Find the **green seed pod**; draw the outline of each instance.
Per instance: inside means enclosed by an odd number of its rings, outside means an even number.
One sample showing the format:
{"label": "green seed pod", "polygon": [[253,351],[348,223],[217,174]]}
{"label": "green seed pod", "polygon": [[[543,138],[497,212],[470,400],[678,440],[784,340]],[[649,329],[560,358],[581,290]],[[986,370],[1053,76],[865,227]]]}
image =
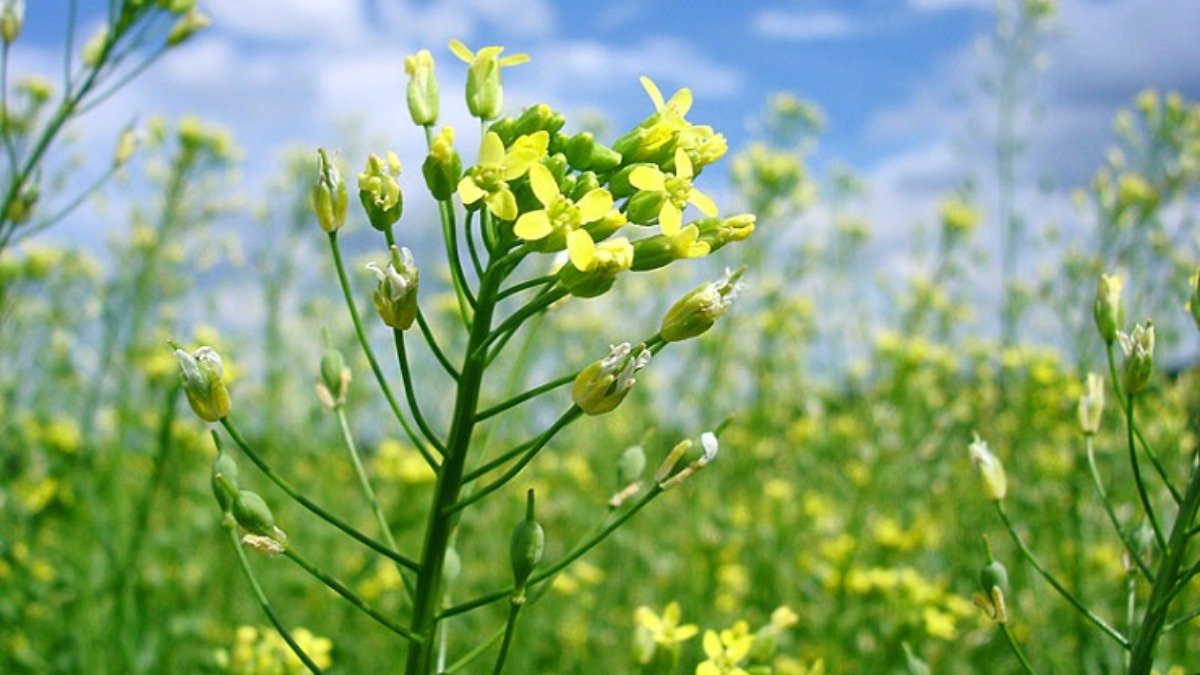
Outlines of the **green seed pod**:
{"label": "green seed pod", "polygon": [[985,594],[991,595],[993,588],[999,588],[1002,593],[1007,593],[1009,588],[1007,571],[1004,565],[996,560],[992,560],[983,567],[980,572],[980,581],[981,587]]}
{"label": "green seed pod", "polygon": [[223,512],[230,510],[234,496],[237,494],[239,470],[235,460],[229,455],[221,450],[213,462],[211,476],[211,484],[214,495]]}
{"label": "green seed pod", "polygon": [[660,335],[666,342],[675,342],[695,337],[707,331],[726,311],[736,297],[739,287],[738,281],[745,268],[733,272],[728,272],[719,280],[701,285],[683,297],[671,307],[663,318]]}
{"label": "green seed pod", "polygon": [[534,489],[530,489],[527,494],[527,507],[525,517],[513,530],[510,545],[510,555],[515,584],[518,589],[523,589],[532,571],[542,558],[544,547],[544,532],[541,526],[536,522],[534,513],[535,507]]}
{"label": "green seed pod", "polygon": [[253,492],[240,490],[233,504],[233,515],[240,526],[252,534],[270,537],[275,534],[275,524],[272,512],[265,502],[260,496]]}

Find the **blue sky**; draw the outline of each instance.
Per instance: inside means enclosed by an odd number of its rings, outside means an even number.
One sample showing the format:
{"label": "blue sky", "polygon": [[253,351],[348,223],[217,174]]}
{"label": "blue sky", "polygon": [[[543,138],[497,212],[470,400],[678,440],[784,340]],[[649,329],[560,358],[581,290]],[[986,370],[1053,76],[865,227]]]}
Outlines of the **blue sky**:
{"label": "blue sky", "polygon": [[[971,118],[987,118],[973,92],[981,66],[976,43],[992,29],[992,3],[987,0],[798,0],[771,2],[618,0],[602,3],[537,0],[198,0],[213,19],[213,28],[170,55],[127,91],[85,120],[83,131],[107,156],[117,129],[137,114],[193,112],[231,129],[246,152],[248,188],[271,170],[280,149],[291,142],[311,146],[337,144],[339,123],[354,120],[398,152],[409,168],[422,158],[420,134],[408,123],[403,102],[402,56],[427,46],[437,58],[446,122],[473,129],[461,106],[462,67],[444,47],[450,37],[462,38],[468,45],[499,44],[532,54],[534,61],[505,73],[509,109],[544,100],[566,112],[602,109],[620,130],[651,110],[636,78],[647,73],[667,92],[686,85],[695,91],[694,121],[714,124],[737,148],[749,140],[748,122],[773,91],[792,91],[821,105],[830,125],[814,161],[846,160],[872,184],[872,214],[901,222],[930,212],[932,199],[964,177],[964,158],[956,148]],[[1193,99],[1200,97],[1199,3],[1188,0],[1062,0],[1059,27],[1047,44],[1050,67],[1041,77],[1038,95],[1044,109],[1031,140],[1030,175],[1053,175],[1065,188],[1081,183],[1099,162],[1114,110],[1147,85],[1176,89]],[[15,57],[14,69],[57,71],[63,42],[64,0],[29,2],[27,42]],[[96,27],[106,2],[81,1],[82,37]]]}

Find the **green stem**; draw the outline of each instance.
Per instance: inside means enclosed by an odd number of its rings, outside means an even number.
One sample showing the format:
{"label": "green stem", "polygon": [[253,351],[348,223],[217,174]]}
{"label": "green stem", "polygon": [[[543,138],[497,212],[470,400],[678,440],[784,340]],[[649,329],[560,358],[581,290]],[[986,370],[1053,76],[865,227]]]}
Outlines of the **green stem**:
{"label": "green stem", "polygon": [[1006,623],[1001,623],[999,626],[1010,648],[1018,660],[1024,673],[1028,675],[1036,675],[1036,671],[1025,655],[1013,636]]}
{"label": "green stem", "polygon": [[464,220],[464,233],[472,265],[477,277],[482,277],[484,270],[476,245],[473,233],[473,211],[467,211]]}
{"label": "green stem", "polygon": [[[461,264],[457,239],[453,203],[449,200],[438,200],[438,211],[451,274],[451,279],[459,306],[460,316],[465,326],[470,326],[472,322],[472,312],[478,305],[476,298],[472,295]],[[427,149],[432,149],[433,133],[431,126],[424,126],[424,132]]]}
{"label": "green stem", "polygon": [[503,300],[526,290],[549,284],[557,280],[558,276],[552,274],[530,279],[516,284],[501,291],[498,296],[498,301]]}
{"label": "green stem", "polygon": [[359,342],[374,374],[377,382],[395,417],[412,443],[434,470],[438,470],[438,462],[415,431],[401,409],[391,390],[367,339],[346,274],[335,230],[328,235],[331,251],[342,292]]}
{"label": "green stem", "polygon": [[[1164,467],[1156,454],[1146,440],[1136,420],[1128,420],[1131,424],[1134,433],[1144,452],[1147,456],[1177,505],[1182,502],[1182,496],[1172,483]],[[1113,347],[1110,342],[1106,347],[1106,353],[1110,376],[1112,380],[1114,389],[1119,405],[1124,413],[1126,405],[1126,397],[1121,387],[1117,372]]]}
{"label": "green stem", "polygon": [[260,471],[282,491],[315,515],[324,520],[366,546],[376,551],[410,570],[419,571],[417,563],[364,534],[306,497],[280,476],[247,444],[227,416],[219,421],[235,443],[247,458],[258,467]]}
{"label": "green stem", "polygon": [[1179,627],[1195,619],[1200,616],[1200,607],[1184,615],[1177,619],[1166,624],[1163,629],[1163,633],[1170,632]]}
{"label": "green stem", "polygon": [[556,379],[524,392],[496,405],[479,412],[476,416],[476,421],[479,422],[494,416],[534,398],[572,382],[577,378],[579,370],[562,376]]}
{"label": "green stem", "polygon": [[[319,675],[323,672],[310,658],[293,638],[271,606],[263,590],[253,572],[238,536],[236,525],[230,523],[227,527],[232,545],[236,552],[242,572],[248,581],[257,600],[276,630],[284,640],[292,651],[301,661],[310,672]],[[226,514],[226,518],[232,521],[231,514]]]}
{"label": "green stem", "polygon": [[460,376],[457,370],[452,364],[433,335],[432,331],[423,313],[418,308],[417,317],[417,323],[430,349],[433,353],[435,357],[450,376],[457,382]]}
{"label": "green stem", "polygon": [[1154,576],[1146,562],[1142,558],[1138,551],[1136,546],[1122,527],[1105,488],[1096,463],[1092,434],[1085,434],[1085,448],[1091,475],[1102,505],[1115,531],[1125,546],[1128,553],[1141,573],[1151,584],[1154,580]]}
{"label": "green stem", "polygon": [[513,637],[518,616],[524,603],[524,597],[517,598],[515,596],[512,600],[503,638],[494,668],[491,675],[500,675],[502,674],[509,650]]}
{"label": "green stem", "polygon": [[392,632],[409,641],[420,642],[422,639],[403,627],[396,624],[373,608],[336,579],[323,572],[293,549],[289,547],[284,550],[283,555],[349,602],[353,606]]}
{"label": "green stem", "polygon": [[426,421],[417,401],[405,345],[404,332],[393,328],[393,335],[398,362],[400,366],[406,397],[411,413],[419,428],[430,443],[444,455],[445,447]]}
{"label": "green stem", "polygon": [[1127,441],[1129,452],[1129,458],[1131,465],[1136,489],[1155,537],[1160,552],[1166,552],[1166,541],[1161,527],[1149,498],[1141,472],[1133,430],[1135,405],[1135,395],[1131,393],[1126,399],[1125,412],[1127,423]]}
{"label": "green stem", "polygon": [[582,410],[576,405],[572,405],[554,424],[545,431],[541,435],[529,450],[525,452],[524,456],[495,480],[481,488],[477,491],[448,507],[447,513],[455,513],[478,501],[507,484],[513,478],[524,468],[557,433],[574,421],[582,414]]}
{"label": "green stem", "polygon": [[[333,409],[337,418],[345,445],[361,489],[372,510],[380,530],[383,541],[391,550],[399,550],[385,514],[370,483],[369,477],[362,462],[347,419],[343,405],[337,405]],[[406,569],[401,565],[401,575],[406,591],[411,599],[412,593],[411,581],[405,574]]]}
{"label": "green stem", "polygon": [[541,312],[568,293],[565,289],[559,288],[541,295],[512,314],[487,336],[487,339],[476,348],[483,351],[491,344],[517,328],[526,320],[532,316]]}
{"label": "green stem", "polygon": [[1059,582],[1039,561],[1016,532],[1001,501],[995,501],[994,505],[1010,536],[1028,563],[1066,600],[1079,612],[1111,638],[1115,640],[1122,648],[1129,649],[1129,640],[1104,620],[1089,609]]}

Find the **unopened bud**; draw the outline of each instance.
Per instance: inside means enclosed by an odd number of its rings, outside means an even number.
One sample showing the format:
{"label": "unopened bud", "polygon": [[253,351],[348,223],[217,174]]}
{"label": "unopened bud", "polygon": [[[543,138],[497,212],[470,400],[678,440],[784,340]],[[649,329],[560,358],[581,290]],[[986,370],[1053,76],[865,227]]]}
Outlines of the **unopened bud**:
{"label": "unopened bud", "polygon": [[633,349],[628,342],[612,347],[608,356],[587,366],[577,375],[572,387],[572,399],[585,414],[592,415],[600,415],[615,409],[625,398],[636,381],[634,375],[648,364],[652,355],[642,344]]}
{"label": "unopened bud", "polygon": [[405,57],[404,65],[405,71],[409,78],[406,95],[409,112],[414,124],[421,126],[430,126],[437,123],[439,112],[439,95],[438,84],[434,74],[435,66],[434,59],[429,51],[423,49],[414,54]]}
{"label": "unopened bud", "polygon": [[503,105],[503,93],[501,81],[501,68],[527,62],[530,58],[525,54],[516,54],[501,58],[503,47],[495,46],[484,47],[474,53],[458,40],[452,40],[449,45],[452,52],[469,65],[466,87],[466,101],[471,115],[484,120],[496,119]]}
{"label": "unopened bud", "polygon": [[745,240],[754,232],[756,225],[756,217],[752,214],[742,214],[722,219],[718,217],[700,219],[694,223],[699,231],[699,241],[708,243],[710,252],[714,252],[729,243]]}
{"label": "unopened bud", "polygon": [[385,231],[398,221],[402,214],[403,206],[403,199],[398,179],[401,169],[399,158],[394,152],[389,151],[384,161],[374,155],[369,156],[365,170],[358,176],[359,197],[371,224],[376,230]]}
{"label": "unopened bud", "polygon": [[588,170],[601,172],[608,171],[620,165],[622,159],[621,155],[614,150],[596,141],[592,132],[582,132],[570,138],[566,143],[565,154],[571,166],[578,170],[584,171]]}
{"label": "unopened bud", "polygon": [[384,323],[395,329],[406,330],[412,325],[418,311],[417,298],[419,283],[419,273],[411,252],[407,247],[399,249],[393,245],[390,250],[391,260],[386,269],[382,269],[375,263],[368,263],[367,268],[376,274],[379,282],[373,296],[374,304]]}
{"label": "unopened bud", "polygon": [[3,0],[3,4],[0,8],[0,35],[6,44],[10,44],[16,40],[22,29],[24,21],[25,9],[24,0]]}
{"label": "unopened bud", "polygon": [[334,233],[344,225],[348,204],[348,193],[346,185],[336,165],[330,161],[324,149],[318,149],[317,178],[311,190],[311,202],[319,224],[326,233]]}
{"label": "unopened bud", "polygon": [[224,372],[221,358],[217,352],[210,347],[204,345],[191,354],[172,344],[181,369],[181,383],[187,398],[194,412],[203,420],[209,422],[216,422],[225,417],[230,411],[231,403],[224,380]]}
{"label": "unopened bud", "polygon": [[349,384],[352,378],[351,373],[340,351],[330,345],[323,355],[320,362],[320,380],[316,386],[317,396],[326,407],[332,409],[344,404]]}
{"label": "unopened bud", "polygon": [[562,114],[554,110],[548,105],[543,103],[528,107],[514,121],[511,128],[514,139],[520,136],[533,134],[539,131],[546,131],[549,136],[553,137],[565,124],[565,119]]}
{"label": "unopened bud", "polygon": [[1078,416],[1080,427],[1084,434],[1091,435],[1098,433],[1104,402],[1104,383],[1102,378],[1094,373],[1088,373],[1085,384],[1085,391],[1078,401]]}
{"label": "unopened bud", "polygon": [[[633,262],[634,252],[633,247],[625,237],[620,237],[588,246],[588,253],[575,257],[587,261],[586,269],[581,271],[573,262],[568,262],[559,272],[559,281],[574,297],[589,298],[600,296],[610,290],[619,274],[630,269]],[[574,238],[568,237],[568,246],[584,239],[581,237]],[[589,236],[586,242],[592,242]]]}
{"label": "unopened bud", "polygon": [[208,16],[201,12],[193,6],[189,11],[178,19],[170,31],[166,40],[167,46],[177,46],[190,38],[196,33],[208,27],[211,22]]}
{"label": "unopened bud", "polygon": [[969,455],[972,463],[980,475],[985,496],[990,500],[995,501],[1003,500],[1007,491],[1007,482],[1004,469],[999,459],[991,453],[986,442],[981,439],[976,435],[974,440],[969,446]]}
{"label": "unopened bud", "polygon": [[668,342],[675,342],[698,336],[707,331],[726,311],[736,297],[740,289],[739,280],[745,269],[741,268],[736,271],[727,270],[724,276],[716,281],[705,283],[688,293],[673,305],[664,316],[660,331],[661,338]]}
{"label": "unopened bud", "polygon": [[1147,320],[1144,324],[1137,324],[1130,334],[1118,333],[1117,339],[1125,355],[1124,369],[1122,375],[1122,384],[1126,395],[1133,395],[1142,389],[1148,382],[1153,371],[1153,355],[1155,343],[1155,331],[1152,321]]}
{"label": "unopened bud", "polygon": [[435,199],[442,201],[450,199],[456,190],[462,174],[462,161],[454,146],[455,133],[453,127],[445,126],[432,140],[429,153],[422,166],[422,172],[430,192]]}
{"label": "unopened bud", "polygon": [[1123,287],[1123,280],[1120,276],[1101,274],[1098,284],[1097,293],[1094,309],[1094,316],[1096,324],[1101,336],[1106,344],[1112,344],[1116,339],[1117,333],[1123,324],[1125,317],[1122,295]]}
{"label": "unopened bud", "polygon": [[517,524],[513,531],[510,542],[510,555],[515,584],[518,597],[523,595],[524,586],[533,570],[541,560],[544,548],[544,530],[535,520],[535,503],[534,490],[530,489],[527,494],[527,505],[524,519]]}

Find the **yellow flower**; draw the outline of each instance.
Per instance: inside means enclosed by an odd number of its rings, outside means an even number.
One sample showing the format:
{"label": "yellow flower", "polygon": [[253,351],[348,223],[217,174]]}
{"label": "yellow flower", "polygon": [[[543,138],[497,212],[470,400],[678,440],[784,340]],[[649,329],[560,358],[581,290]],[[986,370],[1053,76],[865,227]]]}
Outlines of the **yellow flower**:
{"label": "yellow flower", "polygon": [[698,632],[698,628],[693,624],[679,624],[681,613],[678,602],[671,602],[665,607],[661,616],[657,615],[648,606],[639,606],[635,612],[635,619],[639,627],[648,631],[656,643],[662,645],[669,645],[681,643],[694,637]]}
{"label": "yellow flower", "polygon": [[692,179],[694,175],[692,163],[684,149],[678,147],[675,152],[675,164],[674,175],[665,174],[660,168],[649,166],[639,166],[632,171],[629,178],[632,185],[643,191],[664,193],[665,198],[658,216],[663,235],[671,236],[677,234],[682,228],[682,213],[687,204],[691,203],[707,216],[717,216],[717,207],[709,197],[692,186]]}
{"label": "yellow flower", "polygon": [[613,207],[613,196],[604,188],[595,188],[587,192],[576,202],[563,195],[554,177],[546,166],[535,164],[529,167],[530,184],[535,195],[545,208],[523,214],[514,224],[514,234],[526,241],[539,241],[553,234],[564,235],[572,264],[581,271],[587,271],[596,259],[596,248],[590,233],[583,229],[584,225],[597,221],[609,214]]}
{"label": "yellow flower", "polygon": [[514,196],[507,182],[523,177],[537,161],[545,157],[549,142],[549,135],[544,131],[520,137],[506,150],[500,137],[494,132],[488,131],[483,138],[477,164],[459,181],[458,190],[464,204],[473,204],[483,199],[493,214],[502,219],[511,221],[517,218],[518,210]]}
{"label": "yellow flower", "polygon": [[719,634],[711,630],[706,631],[703,640],[703,648],[708,660],[699,664],[695,672],[696,675],[748,675],[747,671],[738,664],[748,656],[754,641],[754,636],[749,634],[749,628],[745,621],[739,621],[731,628],[723,631]]}

